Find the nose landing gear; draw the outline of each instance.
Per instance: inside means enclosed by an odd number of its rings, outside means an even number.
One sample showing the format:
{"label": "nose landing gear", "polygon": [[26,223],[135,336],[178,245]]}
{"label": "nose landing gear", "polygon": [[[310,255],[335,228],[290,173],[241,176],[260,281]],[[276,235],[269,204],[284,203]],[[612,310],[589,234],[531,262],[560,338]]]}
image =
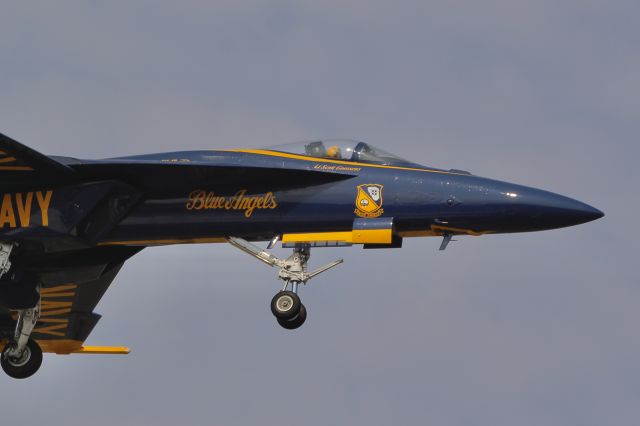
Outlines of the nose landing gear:
{"label": "nose landing gear", "polygon": [[283,328],[291,330],[296,329],[303,325],[307,317],[306,307],[302,304],[298,294],[299,284],[305,285],[310,280],[318,275],[343,263],[343,259],[337,260],[314,271],[309,274],[307,267],[310,256],[310,245],[300,244],[293,249],[293,254],[284,260],[278,258],[243,239],[228,236],[227,241],[234,246],[263,262],[273,267],[279,267],[278,278],[284,282],[282,290],[273,297],[271,304],[271,310],[278,322]]}

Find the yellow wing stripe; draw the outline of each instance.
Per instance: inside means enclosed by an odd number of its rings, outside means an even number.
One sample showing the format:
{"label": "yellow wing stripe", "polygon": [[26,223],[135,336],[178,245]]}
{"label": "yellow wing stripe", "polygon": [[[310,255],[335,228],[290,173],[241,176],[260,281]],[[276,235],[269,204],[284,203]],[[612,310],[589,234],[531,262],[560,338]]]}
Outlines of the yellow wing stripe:
{"label": "yellow wing stripe", "polygon": [[[63,355],[74,354],[107,354],[120,355],[128,354],[132,351],[127,347],[115,346],[83,346],[83,342],[77,340],[65,339],[58,339],[54,340],[36,340],[44,353],[51,353]],[[0,351],[3,350],[8,342],[5,340],[0,342]]]}
{"label": "yellow wing stripe", "polygon": [[34,167],[23,165],[9,165],[9,164],[18,162],[17,158],[4,151],[0,151],[0,157],[4,157],[0,159],[0,171],[34,171]]}
{"label": "yellow wing stripe", "polygon": [[122,347],[100,346],[82,346],[81,348],[71,353],[78,354],[99,354],[122,355],[130,354],[131,350],[127,347]]}
{"label": "yellow wing stripe", "polygon": [[0,166],[0,171],[34,171],[34,169],[32,167],[28,166]]}

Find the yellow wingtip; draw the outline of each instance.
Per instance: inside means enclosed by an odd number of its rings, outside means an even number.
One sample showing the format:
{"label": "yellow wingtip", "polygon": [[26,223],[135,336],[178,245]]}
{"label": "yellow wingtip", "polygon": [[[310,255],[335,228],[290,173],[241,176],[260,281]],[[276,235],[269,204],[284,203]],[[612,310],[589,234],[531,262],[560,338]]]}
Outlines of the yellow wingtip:
{"label": "yellow wingtip", "polygon": [[100,354],[121,355],[125,355],[131,352],[130,348],[126,347],[97,346],[83,346],[72,353],[89,354]]}

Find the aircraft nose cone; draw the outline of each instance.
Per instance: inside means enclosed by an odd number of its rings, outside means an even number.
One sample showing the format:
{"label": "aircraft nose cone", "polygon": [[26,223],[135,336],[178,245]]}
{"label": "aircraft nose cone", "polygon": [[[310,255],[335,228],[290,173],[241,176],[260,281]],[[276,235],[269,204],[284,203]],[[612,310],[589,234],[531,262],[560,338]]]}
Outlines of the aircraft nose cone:
{"label": "aircraft nose cone", "polygon": [[604,212],[587,204],[581,203],[582,207],[574,210],[573,214],[575,218],[579,220],[579,223],[584,223],[599,219],[605,216]]}
{"label": "aircraft nose cone", "polygon": [[600,218],[604,216],[603,212],[587,204],[558,194],[531,188],[518,195],[520,208],[524,208],[530,212],[530,221],[539,227],[547,229],[571,226],[586,223]]}
{"label": "aircraft nose cone", "polygon": [[575,225],[589,222],[600,218],[604,216],[603,212],[589,205],[579,201],[560,196],[560,197],[565,198],[560,204],[561,213],[570,225]]}

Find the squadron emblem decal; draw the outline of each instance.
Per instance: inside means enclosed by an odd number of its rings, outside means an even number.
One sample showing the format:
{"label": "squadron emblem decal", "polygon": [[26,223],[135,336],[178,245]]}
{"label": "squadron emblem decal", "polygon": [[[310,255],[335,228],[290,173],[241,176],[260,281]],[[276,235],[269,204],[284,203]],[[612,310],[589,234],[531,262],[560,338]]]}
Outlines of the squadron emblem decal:
{"label": "squadron emblem decal", "polygon": [[364,184],[357,187],[356,209],[355,209],[354,213],[363,218],[376,218],[382,215],[384,211],[382,208],[383,201],[382,197],[383,185],[377,184]]}

